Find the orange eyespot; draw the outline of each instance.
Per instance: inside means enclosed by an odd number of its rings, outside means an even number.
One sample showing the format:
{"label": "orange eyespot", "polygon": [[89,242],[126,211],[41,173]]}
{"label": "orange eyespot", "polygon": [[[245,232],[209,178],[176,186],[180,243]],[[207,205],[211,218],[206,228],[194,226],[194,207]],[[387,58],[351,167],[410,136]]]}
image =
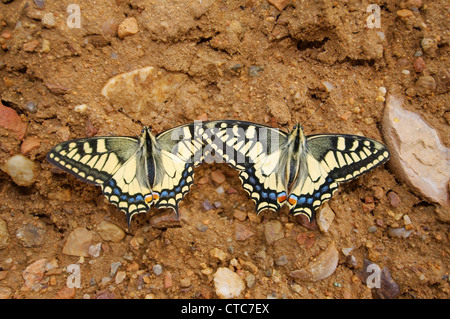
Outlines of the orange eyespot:
{"label": "orange eyespot", "polygon": [[159,198],[159,193],[153,192],[153,198],[154,200],[158,200]]}
{"label": "orange eyespot", "polygon": [[277,198],[277,201],[280,203],[284,202],[285,200],[286,202],[287,196],[285,194],[281,194],[283,195],[279,195]]}
{"label": "orange eyespot", "polygon": [[290,196],[288,201],[289,201],[290,204],[293,205],[293,206],[297,204],[297,199],[292,196]]}
{"label": "orange eyespot", "polygon": [[153,196],[149,194],[150,195],[146,195],[144,198],[144,199],[146,203],[150,203],[153,199]]}

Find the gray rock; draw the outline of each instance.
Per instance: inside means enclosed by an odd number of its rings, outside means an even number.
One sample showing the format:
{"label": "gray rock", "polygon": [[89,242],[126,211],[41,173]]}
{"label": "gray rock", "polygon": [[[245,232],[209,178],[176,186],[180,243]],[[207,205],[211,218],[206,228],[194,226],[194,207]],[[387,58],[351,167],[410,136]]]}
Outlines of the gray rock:
{"label": "gray rock", "polygon": [[45,238],[46,231],[44,223],[38,221],[34,223],[28,223],[21,226],[16,232],[16,236],[24,247],[38,247],[42,246]]}
{"label": "gray rock", "polygon": [[389,95],[384,114],[382,127],[383,133],[387,146],[391,153],[391,158],[389,163],[395,173],[417,193],[420,194],[432,202],[436,202],[444,206],[448,206],[449,202],[447,192],[447,186],[450,179],[450,154],[449,149],[442,144],[435,130],[431,127],[417,114],[402,108],[403,98]]}
{"label": "gray rock", "polygon": [[158,276],[162,274],[162,266],[158,264],[157,264],[153,266],[153,270],[152,268],[154,274]]}

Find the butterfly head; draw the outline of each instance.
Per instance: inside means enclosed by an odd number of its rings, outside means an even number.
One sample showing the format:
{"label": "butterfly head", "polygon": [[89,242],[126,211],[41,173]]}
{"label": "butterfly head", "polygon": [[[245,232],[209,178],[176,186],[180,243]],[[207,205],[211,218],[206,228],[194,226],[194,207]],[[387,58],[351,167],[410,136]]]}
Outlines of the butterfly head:
{"label": "butterfly head", "polygon": [[291,149],[291,154],[297,154],[302,153],[305,147],[306,140],[301,124],[297,124],[289,134],[288,139],[288,143]]}

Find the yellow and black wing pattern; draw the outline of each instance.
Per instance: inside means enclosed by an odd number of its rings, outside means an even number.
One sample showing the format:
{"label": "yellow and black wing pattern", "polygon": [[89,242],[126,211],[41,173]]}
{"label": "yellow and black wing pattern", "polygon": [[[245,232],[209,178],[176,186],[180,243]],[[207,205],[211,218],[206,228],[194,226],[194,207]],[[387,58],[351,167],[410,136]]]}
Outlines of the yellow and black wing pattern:
{"label": "yellow and black wing pattern", "polygon": [[239,175],[244,188],[255,202],[257,212],[267,209],[277,211],[282,205],[287,204],[294,215],[304,214],[312,221],[316,209],[324,202],[331,198],[340,183],[352,180],[362,174],[369,171],[389,160],[389,153],[385,146],[377,141],[362,136],[339,134],[324,134],[305,136],[300,125],[294,127],[293,131],[288,133],[266,126],[244,121],[225,120],[206,122],[203,137],[205,145],[205,161],[209,157],[226,163],[240,171]]}
{"label": "yellow and black wing pattern", "polygon": [[194,140],[195,133],[193,124],[187,124],[161,133],[155,137],[151,133],[149,128],[145,127],[140,137],[94,137],[77,139],[57,144],[47,155],[47,160],[61,169],[86,182],[101,186],[102,190],[108,201],[115,205],[126,214],[129,224],[133,215],[149,211],[152,203],[159,207],[173,208],[178,214],[178,205],[181,200],[188,192],[193,182],[193,167],[201,162],[201,141]]}

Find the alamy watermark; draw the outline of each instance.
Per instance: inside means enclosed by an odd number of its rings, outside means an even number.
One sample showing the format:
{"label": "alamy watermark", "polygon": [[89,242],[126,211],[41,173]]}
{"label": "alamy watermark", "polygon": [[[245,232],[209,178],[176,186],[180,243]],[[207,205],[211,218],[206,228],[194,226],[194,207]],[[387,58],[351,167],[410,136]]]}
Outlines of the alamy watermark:
{"label": "alamy watermark", "polygon": [[73,28],[81,28],[81,10],[79,5],[75,4],[69,4],[67,7],[66,12],[70,14],[69,15],[66,21],[67,26],[72,29]]}
{"label": "alamy watermark", "polygon": [[379,5],[375,4],[371,4],[367,7],[366,11],[367,13],[371,13],[366,20],[366,24],[367,28],[371,29],[376,28],[381,28],[381,10]]}

